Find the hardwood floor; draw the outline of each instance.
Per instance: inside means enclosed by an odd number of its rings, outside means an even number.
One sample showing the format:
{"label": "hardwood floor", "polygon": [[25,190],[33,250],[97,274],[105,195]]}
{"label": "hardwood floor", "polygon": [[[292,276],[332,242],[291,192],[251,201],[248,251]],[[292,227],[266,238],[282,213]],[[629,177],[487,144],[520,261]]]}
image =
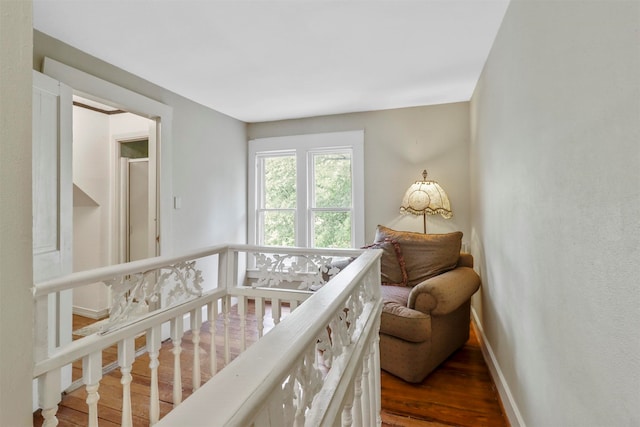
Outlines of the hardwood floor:
{"label": "hardwood floor", "polygon": [[[382,401],[382,419],[384,427],[508,426],[495,388],[481,354],[480,345],[472,329],[471,337],[466,345],[452,356],[420,384],[409,384],[383,371],[381,375]],[[100,426],[119,426],[121,422],[121,376],[118,368],[104,375],[100,385],[99,418]],[[145,354],[137,358],[133,366],[132,401],[134,427],[149,426],[149,357]],[[58,411],[59,426],[87,426],[86,391],[81,387],[64,395]],[[173,408],[173,365],[172,342],[163,342],[160,354],[159,383],[160,391],[160,411],[162,417]],[[181,358],[182,368],[183,399],[191,394],[191,366],[193,358],[193,349],[190,332],[183,336]],[[207,355],[210,341],[209,328],[205,322],[201,335],[201,367],[203,383],[211,377]],[[117,351],[115,347],[103,351],[103,365],[117,361]],[[224,366],[222,336],[216,334],[216,345],[218,352],[218,370]],[[74,330],[87,324],[90,319],[74,316]],[[232,316],[232,337],[239,336],[237,316]],[[81,362],[75,362],[73,372],[74,380],[81,377]],[[232,358],[239,353],[239,340],[232,340]],[[38,410],[34,415],[34,427],[42,426],[42,417]],[[254,317],[247,320],[247,330],[256,330]],[[136,339],[136,348],[144,347],[144,337]],[[248,344],[257,340],[257,332],[248,337]],[[220,317],[216,322],[218,330],[222,330],[223,324]],[[273,326],[266,315],[265,330]]]}
{"label": "hardwood floor", "polygon": [[498,394],[482,355],[478,339],[472,326],[470,337],[465,346],[456,352],[420,384],[409,384],[382,370],[381,377],[383,426],[388,427],[449,426],[474,427],[478,426],[495,427],[510,426],[504,415]]}

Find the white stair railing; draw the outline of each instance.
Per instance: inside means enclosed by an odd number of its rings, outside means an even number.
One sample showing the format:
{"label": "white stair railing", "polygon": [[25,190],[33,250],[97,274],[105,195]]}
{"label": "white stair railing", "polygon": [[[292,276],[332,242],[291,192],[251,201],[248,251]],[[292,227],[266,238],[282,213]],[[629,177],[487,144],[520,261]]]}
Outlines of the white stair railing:
{"label": "white stair railing", "polygon": [[[203,385],[200,369],[200,331],[204,316],[208,318],[211,342],[208,352],[210,370],[213,375],[218,369],[215,335],[223,333],[225,367],[213,379],[230,370],[243,377],[247,366],[274,365],[279,375],[262,400],[248,399],[242,404],[244,411],[256,415],[250,420],[257,425],[285,425],[278,422],[327,421],[326,414],[333,414],[338,419],[356,411],[354,421],[361,425],[367,420],[379,424],[379,377],[370,373],[379,371],[377,336],[380,309],[378,252],[374,251],[269,248],[241,245],[222,245],[191,252],[177,257],[159,257],[75,274],[34,285],[34,305],[44,308],[49,294],[101,281],[111,286],[118,299],[114,301],[110,320],[101,331],[49,352],[43,338],[46,334],[36,333],[34,375],[39,384],[39,401],[45,426],[57,425],[56,411],[60,400],[60,369],[77,360],[83,361],[83,380],[87,393],[88,425],[97,425],[100,382],[102,378],[102,349],[118,345],[118,364],[122,373],[122,426],[132,425],[130,392],[132,380],[130,372],[135,356],[134,337],[145,334],[151,380],[149,418],[152,426],[160,420],[158,370],[163,324],[172,340],[175,359],[173,400],[176,411],[192,400],[209,393],[211,381]],[[194,347],[192,396],[183,403],[180,356],[186,316]],[[229,327],[231,307],[237,308],[240,321],[240,351],[244,353],[232,362]],[[261,338],[247,349],[247,308],[249,301],[255,301],[257,336]],[[217,277],[212,280],[204,277],[197,264],[206,259],[217,261]],[[340,276],[332,266],[333,259],[359,256]],[[279,352],[269,352],[267,361],[260,348],[271,348],[273,340],[282,344]],[[219,313],[224,317],[224,331],[216,331],[216,319]],[[220,418],[222,425],[235,425],[237,414],[228,419]],[[265,335],[265,320],[278,326]],[[264,319],[267,305],[271,305],[271,319]],[[263,382],[254,393],[265,393]],[[46,310],[39,310],[35,316],[47,316]],[[216,405],[227,406],[223,397]],[[300,304],[311,297],[314,303]],[[148,313],[153,305],[161,307]]]}
{"label": "white stair railing", "polygon": [[223,426],[322,426],[344,425],[365,426],[380,425],[380,393],[378,335],[381,307],[378,253],[368,251],[359,257],[340,274],[319,290],[307,301],[280,322],[278,326],[249,348],[189,398],[160,421],[158,427],[194,425]]}

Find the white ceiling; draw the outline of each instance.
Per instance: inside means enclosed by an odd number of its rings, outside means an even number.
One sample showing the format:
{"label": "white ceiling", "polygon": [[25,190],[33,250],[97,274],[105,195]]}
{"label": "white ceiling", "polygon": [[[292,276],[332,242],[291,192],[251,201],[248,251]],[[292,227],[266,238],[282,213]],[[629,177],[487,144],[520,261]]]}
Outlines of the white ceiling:
{"label": "white ceiling", "polygon": [[341,113],[437,104],[469,100],[510,0],[255,0],[34,0],[34,28],[103,60],[190,99],[245,122],[255,122]]}

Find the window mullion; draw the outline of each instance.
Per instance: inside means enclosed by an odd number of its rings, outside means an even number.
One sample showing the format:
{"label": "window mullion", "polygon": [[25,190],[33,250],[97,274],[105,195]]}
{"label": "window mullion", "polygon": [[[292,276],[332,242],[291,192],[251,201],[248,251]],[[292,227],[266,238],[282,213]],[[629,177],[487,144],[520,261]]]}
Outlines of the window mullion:
{"label": "window mullion", "polygon": [[296,245],[300,247],[308,247],[310,242],[309,237],[308,192],[308,163],[306,150],[299,148],[296,151]]}

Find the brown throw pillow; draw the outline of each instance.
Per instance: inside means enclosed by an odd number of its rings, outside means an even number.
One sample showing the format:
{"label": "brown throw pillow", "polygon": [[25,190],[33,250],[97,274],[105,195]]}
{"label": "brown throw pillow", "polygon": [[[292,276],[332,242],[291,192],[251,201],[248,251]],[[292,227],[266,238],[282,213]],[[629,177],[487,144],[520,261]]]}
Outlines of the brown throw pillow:
{"label": "brown throw pillow", "polygon": [[443,273],[456,267],[460,254],[463,232],[455,232],[444,234],[425,234],[413,232],[398,231],[379,225],[376,232],[375,243],[383,242],[387,240],[397,241],[400,246],[408,278],[407,285],[414,286],[429,278]]}
{"label": "brown throw pillow", "polygon": [[401,248],[397,241],[390,239],[382,239],[382,240],[371,245],[363,247],[363,249],[382,249],[383,252],[381,258],[381,283],[385,285],[406,286],[408,280],[407,275],[402,258],[402,253]]}

